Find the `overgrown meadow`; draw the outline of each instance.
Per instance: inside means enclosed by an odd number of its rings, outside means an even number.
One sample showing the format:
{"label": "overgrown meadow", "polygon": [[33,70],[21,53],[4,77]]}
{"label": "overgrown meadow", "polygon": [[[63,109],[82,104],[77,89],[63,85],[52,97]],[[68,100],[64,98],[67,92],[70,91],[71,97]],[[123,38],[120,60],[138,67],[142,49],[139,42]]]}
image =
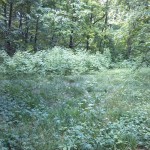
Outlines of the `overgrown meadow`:
{"label": "overgrown meadow", "polygon": [[97,53],[96,55],[90,54],[86,52],[78,51],[73,52],[59,48],[55,48],[52,50],[39,52],[32,54],[25,52],[19,52],[15,54],[13,58],[7,57],[6,53],[2,53],[0,57],[0,138],[0,149],[3,150],[149,150],[150,148],[150,68],[137,68],[137,62],[130,62],[126,61],[115,64],[111,64],[111,57],[108,49],[105,50],[104,54]]}

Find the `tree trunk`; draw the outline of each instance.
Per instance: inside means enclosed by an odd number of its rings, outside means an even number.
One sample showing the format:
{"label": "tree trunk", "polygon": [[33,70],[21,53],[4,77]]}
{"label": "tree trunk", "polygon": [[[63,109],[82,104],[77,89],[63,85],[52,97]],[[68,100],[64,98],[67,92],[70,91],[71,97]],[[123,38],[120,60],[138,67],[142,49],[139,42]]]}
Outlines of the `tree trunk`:
{"label": "tree trunk", "polygon": [[22,12],[21,10],[19,17],[19,29],[23,30],[22,29],[22,20],[23,14],[22,16]]}
{"label": "tree trunk", "polygon": [[9,20],[8,24],[9,30],[11,28],[12,20],[12,16],[13,6],[13,2],[10,2],[10,6],[9,15]]}
{"label": "tree trunk", "polygon": [[107,0],[105,6],[105,10],[106,8],[105,13],[104,25],[104,29],[101,30],[106,31],[107,30],[108,22],[108,10],[109,12],[108,8],[109,10],[108,5],[108,0]]}
{"label": "tree trunk", "polygon": [[25,44],[29,43],[28,42],[28,38],[29,30],[29,24],[28,26],[29,21],[28,23],[29,19],[27,15],[26,17],[26,21],[25,25],[26,27],[24,35],[25,40]]}
{"label": "tree trunk", "polygon": [[5,2],[3,6],[4,6],[4,17],[5,19],[4,20],[5,28],[7,28],[7,6]]}
{"label": "tree trunk", "polygon": [[39,27],[39,17],[37,17],[36,24],[36,28],[35,31],[36,29],[35,33],[34,44],[34,52],[38,51],[37,50],[37,38]]}
{"label": "tree trunk", "polygon": [[[6,49],[6,53],[7,52],[9,56],[13,56],[15,52],[15,50],[13,46],[12,47],[12,43],[9,39],[10,37],[8,36],[11,36],[11,32],[12,22],[13,6],[13,2],[10,2],[9,14],[8,25],[8,30],[6,35],[6,39],[7,37],[8,39],[5,44]],[[7,12],[8,11],[4,12],[7,13]]]}
{"label": "tree trunk", "polygon": [[127,59],[130,59],[132,48],[131,43],[132,45],[131,37],[128,37],[127,42]]}
{"label": "tree trunk", "polygon": [[89,36],[87,36],[86,39],[86,50],[89,50]]}
{"label": "tree trunk", "polygon": [[[90,36],[88,35],[86,36],[86,50],[89,50],[90,49],[90,46],[89,46],[89,39],[90,39]],[[93,21],[93,13],[90,14],[90,16],[89,15],[90,29],[92,28],[92,21]],[[91,12],[93,11],[93,8],[91,8]],[[87,33],[88,34],[88,33]]]}
{"label": "tree trunk", "polygon": [[69,48],[73,48],[74,47],[73,38],[73,29],[71,32],[69,43]]}

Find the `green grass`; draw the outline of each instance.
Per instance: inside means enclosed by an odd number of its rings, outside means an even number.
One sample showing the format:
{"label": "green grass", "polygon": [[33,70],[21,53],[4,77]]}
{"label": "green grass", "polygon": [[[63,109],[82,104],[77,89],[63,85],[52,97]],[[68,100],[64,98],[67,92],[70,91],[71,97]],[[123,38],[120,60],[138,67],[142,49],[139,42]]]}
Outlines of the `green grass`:
{"label": "green grass", "polygon": [[0,149],[7,150],[11,149],[18,150],[80,150],[135,150],[140,149],[150,150],[150,69],[143,68],[135,71],[127,69],[121,69],[102,71],[104,72],[85,75],[59,76],[18,76],[8,76],[0,75]]}

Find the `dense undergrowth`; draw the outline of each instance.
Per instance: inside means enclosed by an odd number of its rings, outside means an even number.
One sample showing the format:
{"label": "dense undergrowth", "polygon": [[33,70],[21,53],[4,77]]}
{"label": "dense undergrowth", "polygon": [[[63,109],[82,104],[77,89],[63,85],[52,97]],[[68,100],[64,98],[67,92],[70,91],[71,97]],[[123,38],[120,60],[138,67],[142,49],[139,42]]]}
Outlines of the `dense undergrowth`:
{"label": "dense undergrowth", "polygon": [[59,47],[56,47],[51,50],[44,51],[40,51],[34,54],[33,54],[26,52],[17,52],[12,58],[6,55],[6,53],[4,52],[0,54],[1,62],[1,72],[5,73],[6,74],[50,74],[64,75],[75,74],[80,74],[87,73],[93,71],[100,71],[109,68],[111,62],[111,58],[109,50],[106,49],[103,55],[99,53],[95,54],[91,54],[87,52],[83,51],[80,51],[76,50],[76,52],[72,52],[72,51],[67,49],[63,49]]}
{"label": "dense undergrowth", "polygon": [[28,75],[20,76],[0,75],[0,149],[5,150],[76,150],[135,150],[140,149],[150,150],[150,89],[150,69],[143,69],[134,72],[130,69],[124,69],[106,70],[100,73],[96,73],[92,75],[78,75],[62,76],[48,75],[44,77],[42,76]]}
{"label": "dense undergrowth", "polygon": [[[74,52],[69,49],[65,49],[60,47],[55,47],[55,48],[47,50],[48,51],[37,51],[39,52],[33,54],[28,52],[24,52],[18,51],[13,57],[9,57],[4,51],[1,51],[0,56],[0,72],[6,75],[12,75],[10,76],[21,75],[27,75],[31,74],[33,75],[38,74],[47,75],[51,74],[56,75],[67,75],[84,74],[88,74],[96,71],[100,72],[107,69],[120,68],[138,68],[142,66],[147,67],[150,65],[149,59],[142,56],[134,60],[128,60],[118,59],[115,63],[111,61],[111,55],[109,51],[109,49],[105,49],[104,53],[102,54],[98,52],[95,54],[90,54],[90,53],[83,50],[78,50],[74,51]],[[143,62],[143,58],[145,59]]]}
{"label": "dense undergrowth", "polygon": [[[150,69],[146,68],[134,70],[141,62],[123,60],[112,64],[110,52],[106,49],[104,53],[91,54],[84,51],[77,51],[73,52],[69,50],[57,47],[47,51],[40,51],[34,54],[26,52],[17,52],[12,58],[8,56],[3,51],[0,55],[0,141],[0,149],[5,150],[64,150],[136,150],[141,148],[145,150],[150,150],[150,101]],[[125,69],[113,69],[115,68],[127,68]],[[113,70],[107,70],[111,68]]]}

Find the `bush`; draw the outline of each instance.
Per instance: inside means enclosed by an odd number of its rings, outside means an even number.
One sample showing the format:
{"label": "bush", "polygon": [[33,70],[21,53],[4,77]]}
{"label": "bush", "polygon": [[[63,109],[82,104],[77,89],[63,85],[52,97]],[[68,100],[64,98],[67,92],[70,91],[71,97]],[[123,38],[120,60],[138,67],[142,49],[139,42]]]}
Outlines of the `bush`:
{"label": "bush", "polygon": [[42,74],[59,74],[63,75],[74,74],[81,74],[87,72],[96,71],[100,71],[104,69],[109,68],[111,58],[109,51],[107,50],[103,55],[99,53],[93,54],[89,54],[88,52],[84,51],[76,51],[75,53],[68,49],[63,49],[59,47],[56,47],[51,50],[44,51],[40,51],[34,54],[33,54],[26,52],[18,52],[11,58],[7,56],[8,57],[3,57],[5,60],[2,64],[3,69],[2,69],[4,73],[9,74],[17,74],[21,73],[26,74],[33,73],[33,74],[37,73]]}
{"label": "bush", "polygon": [[112,68],[131,68],[135,67],[137,63],[135,62],[137,61],[122,60],[124,61],[120,61],[113,64],[111,64]]}

